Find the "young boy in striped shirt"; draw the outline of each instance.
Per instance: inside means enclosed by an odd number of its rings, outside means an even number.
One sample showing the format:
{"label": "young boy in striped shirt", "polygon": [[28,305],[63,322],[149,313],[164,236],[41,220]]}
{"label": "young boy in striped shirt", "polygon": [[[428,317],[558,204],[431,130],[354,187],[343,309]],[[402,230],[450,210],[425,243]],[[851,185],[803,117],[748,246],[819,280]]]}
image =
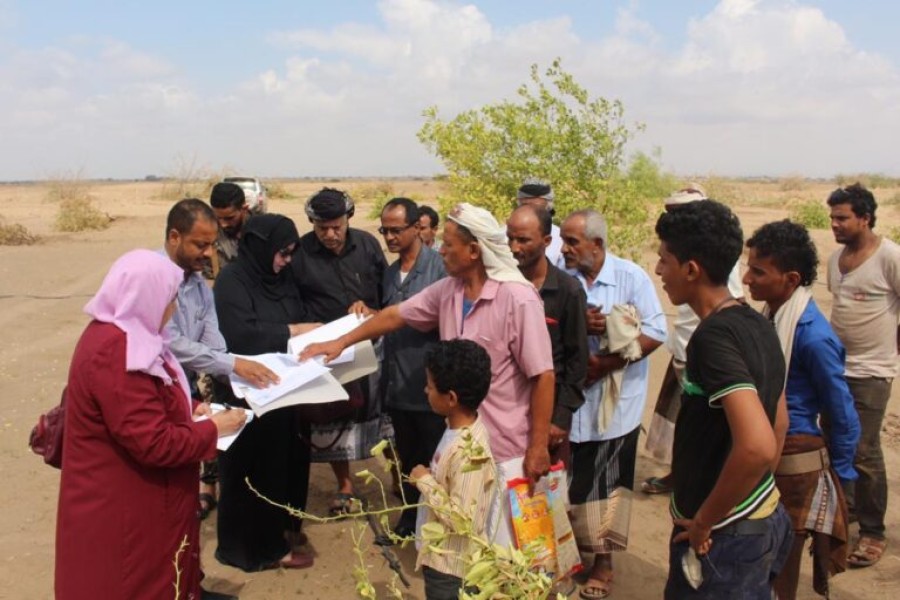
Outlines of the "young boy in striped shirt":
{"label": "young boy in striped shirt", "polygon": [[[447,428],[435,451],[430,467],[416,465],[409,474],[421,493],[421,501],[426,505],[419,507],[416,531],[418,551],[417,568],[422,567],[427,600],[454,600],[458,598],[469,557],[476,548],[468,535],[485,536],[488,515],[497,498],[497,479],[487,431],[477,411],[489,388],[491,377],[490,358],[483,348],[471,340],[457,339],[439,342],[426,356],[426,396],[434,412],[446,417]],[[456,534],[460,515],[471,524],[471,530]],[[432,538],[433,522],[443,527],[444,535]],[[423,527],[429,538],[423,540]]]}

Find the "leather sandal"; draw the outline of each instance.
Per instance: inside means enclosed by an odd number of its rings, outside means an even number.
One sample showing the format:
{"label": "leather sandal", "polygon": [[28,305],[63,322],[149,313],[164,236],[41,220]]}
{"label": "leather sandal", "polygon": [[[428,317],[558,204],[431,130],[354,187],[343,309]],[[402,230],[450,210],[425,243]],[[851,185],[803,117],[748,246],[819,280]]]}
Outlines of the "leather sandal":
{"label": "leather sandal", "polygon": [[848,565],[853,568],[860,568],[872,566],[880,560],[886,549],[887,545],[887,541],[868,537],[860,537],[855,547],[848,557]]}
{"label": "leather sandal", "polygon": [[329,507],[329,515],[336,516],[346,515],[359,511],[360,506],[358,498],[351,493],[338,492],[333,499]]}

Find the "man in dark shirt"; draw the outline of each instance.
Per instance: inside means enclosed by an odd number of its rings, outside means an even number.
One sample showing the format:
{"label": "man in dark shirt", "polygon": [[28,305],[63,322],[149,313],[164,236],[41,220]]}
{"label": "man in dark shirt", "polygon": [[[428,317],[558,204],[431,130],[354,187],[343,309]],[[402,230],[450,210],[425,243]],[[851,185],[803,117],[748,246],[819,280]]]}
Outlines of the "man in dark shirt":
{"label": "man in dark shirt", "polygon": [[551,342],[556,381],[553,413],[550,431],[551,460],[563,460],[568,464],[568,437],[573,415],[584,402],[583,386],[586,373],[588,350],[585,316],[586,308],[585,293],[578,281],[552,264],[546,256],[546,250],[551,242],[551,215],[547,209],[533,205],[525,204],[513,211],[507,222],[507,233],[510,249],[523,275],[538,289],[544,304],[545,317]]}
{"label": "man in dark shirt", "polygon": [[215,279],[222,268],[237,258],[239,241],[245,225],[251,214],[244,191],[240,186],[229,182],[221,182],[212,187],[210,198],[210,204],[215,214],[219,227],[215,251],[212,257],[210,271],[208,278]]}
{"label": "man in dark shirt", "polygon": [[349,227],[349,221],[355,212],[351,197],[340,190],[323,188],[308,200],[305,211],[314,229],[302,237],[292,262],[293,273],[310,321],[329,322],[346,315],[351,305],[360,300],[370,307],[379,307],[382,299],[382,277],[387,265],[381,246],[374,236],[364,231]]}
{"label": "man in dark shirt", "polygon": [[[384,353],[379,389],[384,408],[389,411],[397,445],[397,456],[404,474],[409,475],[410,469],[419,464],[429,464],[445,429],[445,419],[431,410],[425,390],[426,381],[424,360],[427,352],[440,339],[438,330],[422,332],[408,326],[384,336]],[[418,225],[420,216],[416,203],[407,198],[393,198],[383,206],[379,231],[384,237],[388,250],[398,254],[398,259],[385,270],[383,281],[384,299],[380,308],[399,304],[446,276],[442,258],[420,238]],[[404,537],[415,535],[416,509],[406,509],[394,529],[395,534]],[[403,497],[409,505],[418,502],[419,492],[415,485],[403,482]]]}
{"label": "man in dark shirt", "polygon": [[[380,307],[382,299],[382,278],[387,264],[377,239],[367,232],[349,227],[349,221],[354,213],[354,202],[344,191],[324,187],[307,201],[305,211],[314,229],[301,238],[291,264],[295,280],[309,321],[326,323],[347,315],[352,305],[359,301],[370,307]],[[377,403],[369,400],[368,381],[353,382],[367,400],[349,429],[344,423],[313,425],[313,438],[324,440],[321,448],[314,443],[312,457],[313,462],[330,462],[338,482],[337,494],[331,507],[332,512],[339,513],[348,508],[353,492],[348,461],[369,457],[369,451],[380,439],[381,416]]]}
{"label": "man in dark shirt", "polygon": [[[726,598],[741,589],[744,598],[769,599],[772,593],[771,581],[780,570],[792,544],[790,521],[780,503],[774,477],[788,423],[784,397],[785,361],[774,327],[756,311],[733,298],[727,288],[728,275],[742,252],[742,233],[738,219],[724,204],[703,199],[660,217],[655,228],[660,241],[656,270],[673,305],[689,304],[701,320],[688,345],[682,409],[677,418],[673,448],[673,491],[670,508],[674,522],[665,598]],[[689,567],[699,565],[699,574]]]}

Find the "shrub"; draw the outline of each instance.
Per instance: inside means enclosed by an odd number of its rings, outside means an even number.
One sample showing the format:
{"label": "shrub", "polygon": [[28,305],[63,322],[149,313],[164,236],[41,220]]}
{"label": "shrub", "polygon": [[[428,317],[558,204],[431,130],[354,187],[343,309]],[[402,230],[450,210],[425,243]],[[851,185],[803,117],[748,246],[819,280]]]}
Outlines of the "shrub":
{"label": "shrub", "polygon": [[60,174],[52,177],[48,180],[49,189],[46,198],[49,202],[60,202],[66,200],[89,197],[89,187],[80,171],[77,172]]}
{"label": "shrub", "polygon": [[289,193],[283,183],[279,181],[274,181],[269,183],[265,183],[266,192],[269,199],[292,199],[296,197],[293,194]]}
{"label": "shrub", "polygon": [[358,206],[365,204],[372,204],[366,216],[370,219],[379,220],[384,206],[391,199],[397,197],[405,197],[410,199],[419,204],[423,203],[425,199],[419,194],[415,194],[407,193],[401,190],[397,191],[392,184],[386,182],[382,182],[373,185],[369,185],[356,188],[350,191],[350,194]]}
{"label": "shrub", "polygon": [[[644,190],[641,182],[650,167],[651,181],[657,181],[658,167],[650,157],[639,155],[632,161],[633,173],[625,169],[624,151],[626,144],[643,126],[625,124],[623,104],[619,101],[592,97],[561,66],[559,58],[541,75],[536,64],[531,67],[530,82],[518,87],[518,102],[505,101],[462,112],[449,121],[443,120],[434,106],[425,110],[425,123],[418,133],[419,140],[441,160],[447,172],[450,195],[438,198],[443,213],[456,203],[464,201],[486,208],[502,221],[514,207],[517,189],[526,177],[539,177],[554,186],[556,215],[563,216],[579,208],[595,208],[605,215],[610,227],[610,244],[613,250],[632,256],[639,255],[652,233],[648,217],[656,202],[650,198],[658,193]],[[667,187],[663,195],[673,191]]]}
{"label": "shrub", "polygon": [[791,208],[790,219],[793,221],[803,225],[809,229],[827,229],[830,225],[830,215],[828,210],[822,202],[814,200],[805,200],[796,204]]}
{"label": "shrub", "polygon": [[101,230],[107,228],[112,220],[109,216],[97,209],[89,195],[84,197],[72,198],[61,200],[56,218],[56,227],[59,231],[68,232],[78,232],[86,230]]}
{"label": "shrub", "polygon": [[40,240],[39,236],[33,234],[25,227],[18,223],[7,223],[4,218],[0,215],[0,245],[7,246],[30,245],[36,243]]}
{"label": "shrub", "polygon": [[669,196],[674,191],[683,187],[674,175],[663,171],[660,166],[661,152],[658,148],[652,156],[639,152],[632,156],[629,162],[626,179],[633,184],[637,192],[642,198],[660,200]]}

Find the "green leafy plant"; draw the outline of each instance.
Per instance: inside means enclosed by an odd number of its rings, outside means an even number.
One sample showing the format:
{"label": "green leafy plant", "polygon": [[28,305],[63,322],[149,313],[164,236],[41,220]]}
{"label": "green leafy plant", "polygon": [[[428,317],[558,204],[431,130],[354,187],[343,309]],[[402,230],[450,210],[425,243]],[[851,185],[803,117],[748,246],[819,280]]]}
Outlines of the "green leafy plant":
{"label": "green leafy plant", "polygon": [[[433,510],[441,513],[443,522],[453,524],[450,529],[437,522],[432,522],[423,527],[422,540],[429,552],[442,553],[441,543],[449,535],[463,535],[473,542],[475,549],[469,557],[462,557],[466,562],[465,586],[471,589],[461,592],[461,600],[486,600],[492,598],[511,598],[527,600],[544,600],[551,594],[552,581],[546,574],[532,567],[541,549],[536,543],[519,550],[493,544],[481,535],[475,533],[472,519],[468,511],[445,495],[439,503],[427,505]],[[330,522],[350,518],[357,521],[357,527],[350,530],[356,559],[353,569],[357,595],[366,600],[377,600],[376,590],[369,577],[369,567],[364,549],[367,538],[367,523],[369,519],[377,519],[385,536],[403,548],[411,539],[397,537],[388,526],[390,514],[425,505],[421,503],[408,504],[401,485],[401,505],[389,507],[387,491],[383,482],[369,468],[354,474],[368,486],[374,484],[379,489],[381,508],[370,509],[365,502],[355,502],[349,515],[322,517],[270,500],[254,488],[249,479],[244,480],[251,491],[264,501],[281,508],[297,518],[319,523]],[[383,440],[370,450],[385,472],[394,471],[399,478],[409,481],[408,477],[402,475],[399,464],[386,456],[397,456],[390,441]],[[462,470],[481,469],[490,459],[485,449],[470,436],[463,439],[463,448],[468,461]],[[396,572],[388,585],[387,594],[396,600],[403,600],[404,596]],[[561,594],[556,600],[564,600]]]}
{"label": "green leafy plant", "polygon": [[594,98],[562,68],[559,58],[541,75],[537,65],[531,66],[530,81],[517,89],[518,101],[505,101],[462,112],[449,121],[442,120],[436,105],[424,110],[425,123],[418,133],[419,140],[440,159],[446,170],[450,193],[438,199],[445,214],[454,204],[463,201],[487,208],[499,219],[504,219],[515,205],[516,190],[527,177],[538,177],[551,183],[554,189],[556,214],[560,217],[580,208],[595,208],[606,217],[610,231],[610,243],[614,251],[635,256],[651,236],[649,218],[652,213],[651,203],[659,198],[659,187],[644,188],[649,171],[657,183],[658,167],[650,157],[640,154],[632,162],[632,171],[625,169],[624,151],[626,143],[644,127],[640,124],[626,125],[624,117],[624,105],[617,100]]}
{"label": "green leafy plant", "polygon": [[830,225],[830,215],[823,202],[812,200],[805,200],[796,204],[791,208],[790,219],[795,222],[799,223],[810,229],[827,229]]}

